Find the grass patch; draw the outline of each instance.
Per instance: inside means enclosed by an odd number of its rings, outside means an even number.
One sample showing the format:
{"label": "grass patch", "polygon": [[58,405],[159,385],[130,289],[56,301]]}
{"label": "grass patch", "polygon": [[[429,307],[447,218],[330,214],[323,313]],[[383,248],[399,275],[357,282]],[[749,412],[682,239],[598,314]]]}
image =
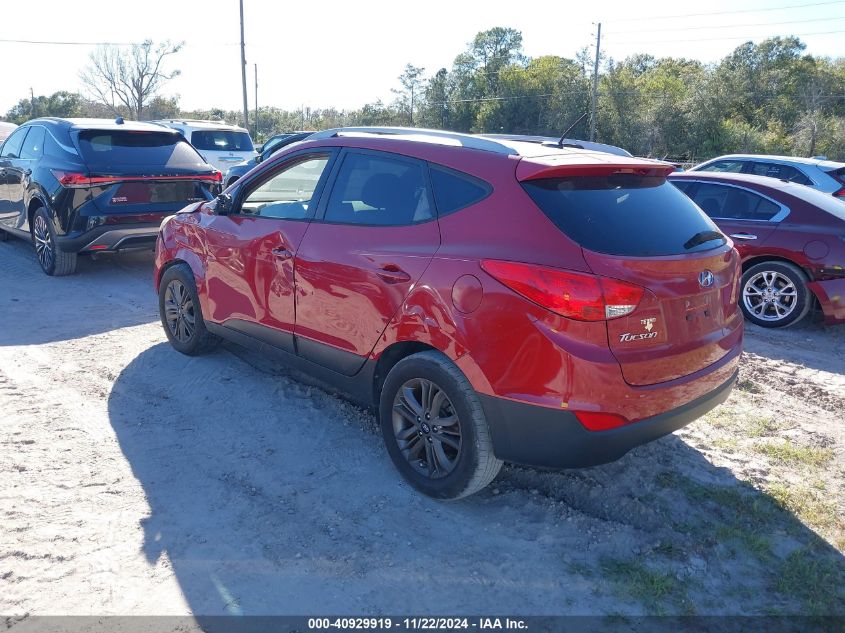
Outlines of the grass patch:
{"label": "grass patch", "polygon": [[788,465],[799,465],[816,468],[826,466],[833,460],[834,454],[831,448],[802,445],[785,441],[783,442],[770,442],[753,444],[753,450],[758,453],[764,455],[781,464]]}
{"label": "grass patch", "polygon": [[763,390],[759,384],[749,379],[744,379],[737,382],[737,389],[741,391],[753,394],[760,394]]}
{"label": "grass patch", "polygon": [[840,531],[845,530],[845,523],[838,514],[836,505],[820,497],[817,491],[804,487],[790,487],[781,483],[773,483],[768,488],[768,492],[781,507],[799,517],[806,525],[823,531],[836,530]]}
{"label": "grass patch", "polygon": [[664,603],[669,600],[683,604],[686,597],[685,591],[679,581],[670,574],[651,570],[642,563],[634,560],[625,560],[603,559],[600,564],[602,570],[605,574],[623,595],[630,597],[642,603],[651,614],[664,614]]}
{"label": "grass patch", "polygon": [[739,445],[738,439],[735,437],[726,437],[724,438],[717,438],[711,443],[712,447],[720,449],[724,451],[731,452],[735,452]]}
{"label": "grass patch", "polygon": [[725,524],[718,526],[715,530],[714,535],[717,541],[725,543],[730,542],[738,542],[742,544],[746,550],[760,560],[765,561],[769,560],[772,556],[771,541],[769,537],[749,529],[747,529],[734,525]]}
{"label": "grass patch", "polygon": [[778,422],[770,417],[758,417],[750,419],[745,430],[745,434],[750,437],[767,437],[776,436],[779,432],[785,428],[785,425]]}
{"label": "grass patch", "polygon": [[779,593],[794,597],[802,603],[805,613],[809,615],[831,615],[845,613],[845,597],[841,594],[844,581],[842,569],[829,559],[821,559],[809,548],[803,548],[793,552],[780,564],[775,588]]}

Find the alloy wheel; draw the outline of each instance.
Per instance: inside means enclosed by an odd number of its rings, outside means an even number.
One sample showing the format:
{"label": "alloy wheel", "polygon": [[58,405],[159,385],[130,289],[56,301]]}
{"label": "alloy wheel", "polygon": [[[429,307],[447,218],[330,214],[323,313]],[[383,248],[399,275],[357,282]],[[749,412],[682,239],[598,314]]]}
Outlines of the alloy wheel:
{"label": "alloy wheel", "polygon": [[53,265],[55,256],[54,253],[52,239],[47,222],[43,215],[37,214],[34,221],[33,234],[36,252],[40,264],[45,271],[49,271]]}
{"label": "alloy wheel", "polygon": [[394,397],[392,422],[395,438],[401,453],[416,472],[428,478],[437,479],[445,477],[456,468],[461,452],[461,430],[458,416],[452,403],[444,391],[435,383],[426,379],[416,378],[405,382]]}
{"label": "alloy wheel", "polygon": [[164,305],[166,322],[172,336],[182,343],[188,343],[194,334],[196,322],[196,316],[193,302],[190,294],[184,284],[177,280],[172,280],[168,285],[165,292]]}
{"label": "alloy wheel", "polygon": [[798,294],[794,282],[787,276],[777,271],[762,271],[748,279],[743,288],[743,300],[745,308],[756,317],[762,320],[774,322],[787,318],[796,308],[798,301]]}

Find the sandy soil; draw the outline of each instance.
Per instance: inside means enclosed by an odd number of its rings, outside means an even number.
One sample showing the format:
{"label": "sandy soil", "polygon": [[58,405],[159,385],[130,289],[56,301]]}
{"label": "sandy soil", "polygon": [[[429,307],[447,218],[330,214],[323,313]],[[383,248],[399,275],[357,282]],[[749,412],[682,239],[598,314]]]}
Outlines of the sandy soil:
{"label": "sandy soil", "polygon": [[490,488],[467,500],[444,504],[423,498],[401,482],[382,447],[371,415],[326,392],[293,379],[279,366],[232,346],[189,360],[169,348],[158,321],[148,253],[81,263],[78,275],[56,280],[41,275],[28,245],[16,241],[0,247],[0,614],[158,614],[449,613],[454,614],[845,613],[845,418],[845,328],[824,328],[817,322],[791,330],[771,332],[749,327],[740,387],[725,405],[678,433],[638,449],[616,463],[583,471],[549,472],[507,466]]}

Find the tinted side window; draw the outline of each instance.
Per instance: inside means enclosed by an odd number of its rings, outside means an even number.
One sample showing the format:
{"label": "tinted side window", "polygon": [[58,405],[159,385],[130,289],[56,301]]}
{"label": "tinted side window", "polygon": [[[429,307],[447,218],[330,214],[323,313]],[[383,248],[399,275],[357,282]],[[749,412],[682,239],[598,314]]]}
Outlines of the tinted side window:
{"label": "tinted side window", "polygon": [[694,183],[690,181],[677,180],[673,180],[669,181],[676,187],[689,196],[689,191],[690,191]]}
{"label": "tinted side window", "polygon": [[379,225],[406,225],[428,220],[434,217],[426,184],[424,167],[421,163],[380,156],[351,153],[346,155],[332,190],[325,213],[325,221],[352,224]]}
{"label": "tinted side window", "polygon": [[662,177],[645,177],[629,174],[614,174],[608,176],[557,178],[526,181],[523,186],[536,204],[561,230],[577,243],[587,249],[606,254],[638,257],[682,254],[716,248],[725,242],[721,236],[707,241],[688,245],[691,239],[701,233],[718,232],[717,227],[693,204],[689,198]]}
{"label": "tinted side window", "polygon": [[743,161],[731,160],[724,160],[722,161],[717,161],[701,169],[704,171],[726,172],[735,173],[741,173],[745,163]]}
{"label": "tinted side window", "polygon": [[30,127],[17,129],[6,141],[2,148],[2,153],[0,153],[0,157],[9,158],[18,158],[20,154],[20,150],[26,135]]}
{"label": "tinted side window", "polygon": [[464,174],[438,167],[432,166],[430,172],[434,196],[438,212],[440,216],[459,210],[482,200],[492,192],[492,187],[485,182]]}
{"label": "tinted side window", "polygon": [[779,206],[763,197],[746,190],[735,187],[708,183],[701,183],[696,191],[693,199],[708,216],[715,218],[730,219],[769,220],[781,211]]}
{"label": "tinted side window", "polygon": [[307,219],[313,216],[313,195],[318,186],[329,160],[329,155],[307,156],[292,164],[288,164],[255,187],[247,192],[241,204],[240,214],[281,219]]}
{"label": "tinted side window", "polygon": [[33,126],[26,138],[24,143],[21,148],[20,157],[26,159],[36,159],[41,157],[44,151],[45,131],[43,127],[37,126]]}
{"label": "tinted side window", "polygon": [[813,185],[812,181],[796,168],[791,166],[773,163],[755,162],[752,167],[750,173],[757,175],[781,179],[806,185]]}

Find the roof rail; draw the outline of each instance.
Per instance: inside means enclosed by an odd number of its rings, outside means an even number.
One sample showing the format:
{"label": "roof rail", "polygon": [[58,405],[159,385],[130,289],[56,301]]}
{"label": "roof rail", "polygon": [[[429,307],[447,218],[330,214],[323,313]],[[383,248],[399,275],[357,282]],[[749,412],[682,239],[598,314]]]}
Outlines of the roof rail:
{"label": "roof rail", "polygon": [[312,135],[309,140],[359,134],[409,136],[417,136],[446,141],[454,141],[462,147],[508,155],[517,155],[518,153],[515,149],[505,144],[491,139],[473,135],[447,131],[417,128],[389,127],[346,127],[323,130]]}

